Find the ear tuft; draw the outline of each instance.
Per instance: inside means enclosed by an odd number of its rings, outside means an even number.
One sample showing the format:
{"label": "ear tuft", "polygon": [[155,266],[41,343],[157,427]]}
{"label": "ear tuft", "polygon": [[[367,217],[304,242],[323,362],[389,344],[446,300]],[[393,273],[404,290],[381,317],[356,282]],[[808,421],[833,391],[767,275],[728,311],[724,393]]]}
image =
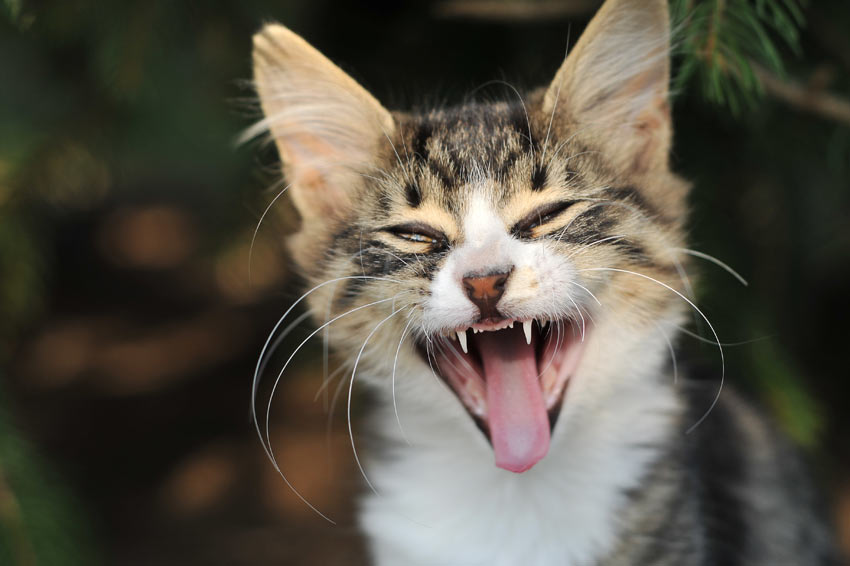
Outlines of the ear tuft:
{"label": "ear tuft", "polygon": [[585,131],[585,135],[605,147],[620,167],[627,170],[645,170],[666,165],[671,133],[671,126],[668,102],[670,72],[669,53],[669,18],[666,0],[607,0],[592,20],[573,50],[567,58],[544,96],[543,110]]}
{"label": "ear tuft", "polygon": [[268,131],[276,143],[295,204],[305,218],[337,213],[350,204],[352,188],[361,184],[356,174],[373,164],[386,138],[393,135],[395,127],[392,117],[367,91],[298,35],[280,24],[269,24],[254,36],[253,62],[255,84],[265,118],[245,133],[245,137],[252,137]]}

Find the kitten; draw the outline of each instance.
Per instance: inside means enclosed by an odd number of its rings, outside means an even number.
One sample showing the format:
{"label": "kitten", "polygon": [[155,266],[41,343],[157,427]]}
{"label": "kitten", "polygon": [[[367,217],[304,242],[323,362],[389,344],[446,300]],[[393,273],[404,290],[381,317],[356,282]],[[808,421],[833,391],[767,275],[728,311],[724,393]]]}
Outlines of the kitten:
{"label": "kitten", "polygon": [[685,295],[683,277],[687,184],[668,168],[672,129],[669,105],[669,22],[664,0],[606,0],[548,87],[515,102],[471,103],[418,115],[387,111],[371,95],[297,35],[276,23],[255,35],[255,82],[265,117],[253,132],[269,131],[281,155],[288,192],[302,222],[288,244],[310,287],[306,300],[320,329],[331,323],[333,347],[351,361],[358,383],[367,383],[379,401],[368,420],[381,448],[359,463],[374,491],[362,500],[359,518],[379,566],[456,565],[808,565],[833,563],[828,530],[815,510],[814,497],[799,461],[773,427],[733,393],[677,381],[671,361],[672,341],[695,307]]}

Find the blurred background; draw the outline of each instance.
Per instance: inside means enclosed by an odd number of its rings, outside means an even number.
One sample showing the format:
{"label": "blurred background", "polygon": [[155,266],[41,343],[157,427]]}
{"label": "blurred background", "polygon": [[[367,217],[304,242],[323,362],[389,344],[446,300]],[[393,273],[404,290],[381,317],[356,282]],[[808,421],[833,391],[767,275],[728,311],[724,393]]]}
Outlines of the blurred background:
{"label": "blurred background", "polygon": [[[305,348],[285,376],[273,404],[270,436],[282,469],[303,495],[338,522],[332,527],[301,503],[269,464],[251,424],[248,408],[254,364],[269,331],[298,293],[281,243],[288,224],[284,198],[275,204],[257,232],[248,280],[249,248],[259,217],[275,196],[274,149],[234,144],[240,132],[259,117],[250,88],[250,36],[267,20],[283,21],[357,78],[391,109],[454,102],[491,79],[505,79],[521,88],[547,83],[599,3],[593,0],[463,0],[435,3],[265,0],[112,2],[0,0],[0,565],[170,565],[361,564],[363,546],[354,528],[351,499],[361,489],[342,415],[317,393],[323,372],[320,341]],[[700,263],[696,296],[724,342],[745,342],[728,350],[728,382],[761,401],[809,456],[845,549],[850,549],[850,426],[846,349],[850,339],[850,4],[843,0],[673,0],[677,28],[674,167],[694,181],[691,247],[726,261],[749,281],[747,288],[712,263]],[[716,378],[719,368],[716,348],[683,336],[684,355]],[[311,330],[305,323],[279,349],[289,353]],[[488,98],[509,97],[505,87],[493,84],[483,88]]]}

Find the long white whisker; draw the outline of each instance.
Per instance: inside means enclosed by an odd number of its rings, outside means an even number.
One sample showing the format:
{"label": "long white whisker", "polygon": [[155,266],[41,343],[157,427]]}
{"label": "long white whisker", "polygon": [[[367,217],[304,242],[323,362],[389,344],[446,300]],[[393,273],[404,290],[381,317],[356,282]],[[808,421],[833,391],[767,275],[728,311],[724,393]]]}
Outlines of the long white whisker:
{"label": "long white whisker", "polygon": [[581,341],[584,342],[585,336],[586,321],[581,310],[578,305],[568,293],[568,297],[576,309],[580,317],[581,321]]}
{"label": "long white whisker", "polygon": [[335,378],[345,371],[346,367],[345,365],[341,365],[332,372],[324,378],[322,383],[313,398],[313,402],[317,401],[319,396],[324,392],[328,392],[329,385]]}
{"label": "long white whisker", "polygon": [[[335,317],[322,325],[310,333],[296,348],[290,355],[280,371],[272,387],[267,407],[265,423],[266,435],[266,441],[270,455],[275,466],[277,465],[274,459],[273,452],[269,438],[269,424],[271,407],[276,390],[285,371],[295,356],[311,338],[328,326],[338,320],[353,313],[369,307],[395,300],[395,296],[356,307]],[[406,293],[411,291],[403,291],[400,293]]]}
{"label": "long white whisker", "polygon": [[[547,128],[546,136],[542,152],[541,153],[541,163],[545,163],[545,156],[549,141],[553,122],[555,117],[563,83],[559,81],[554,103]],[[569,50],[569,46],[571,29],[568,26],[565,58]]]}
{"label": "long white whisker", "polygon": [[[329,408],[329,403],[326,384],[329,382],[330,378],[328,373],[329,369],[330,330],[328,325],[323,333],[322,355],[323,363],[323,384],[320,390],[325,392],[323,399],[323,407],[327,412]],[[328,322],[331,314],[331,309],[336,292],[336,283],[330,290],[325,310],[324,322]]]}
{"label": "long white whisker", "polygon": [[531,152],[532,162],[534,159],[534,153],[533,146],[532,131],[529,114],[524,100],[518,89],[506,81],[499,79],[495,79],[486,82],[473,90],[470,95],[479,90],[493,84],[499,84],[511,89],[518,99],[524,111],[527,123],[529,146]]}
{"label": "long white whisker", "polygon": [[724,262],[713,256],[694,250],[686,248],[673,248],[673,250],[689,255],[700,258],[715,264],[723,269],[738,280],[743,286],[748,286],[748,281],[744,278],[736,271]]}
{"label": "long white whisker", "polygon": [[[287,190],[292,185],[286,185],[271,201],[264,210],[253,232],[249,248],[248,261],[248,281],[250,286],[252,283],[252,261],[254,245],[261,225],[264,219],[274,204]],[[281,185],[286,181],[282,180],[277,183],[277,187]]]}
{"label": "long white whisker", "polygon": [[[332,429],[333,416],[336,409],[337,404],[342,392],[345,388],[346,380],[340,379],[335,390],[330,403],[330,408],[328,414],[327,432],[329,437]],[[346,370],[348,369],[348,366],[341,366]]]}
{"label": "long white whisker", "polygon": [[430,338],[426,333],[426,357],[430,367],[432,375],[435,381],[448,389],[448,385],[442,380],[438,376],[434,369],[432,361],[432,356],[435,362],[436,360],[436,354],[433,349],[434,345]]}
{"label": "long white whisker", "polygon": [[319,289],[327,285],[345,280],[360,279],[364,278],[374,280],[378,280],[396,283],[401,283],[401,281],[393,279],[381,277],[363,276],[345,276],[325,281],[315,286],[300,296],[285,312],[274,326],[262,348],[256,365],[252,383],[252,390],[250,410],[255,426],[257,432],[262,443],[263,438],[257,418],[256,405],[257,392],[259,384],[261,366],[272,339],[280,326],[291,312],[296,308],[298,304],[308,296]]}
{"label": "long white whisker", "polygon": [[540,161],[543,163],[545,162],[545,156],[551,132],[551,130],[560,96],[562,85],[563,84],[559,82],[555,100],[553,104],[553,108],[551,113],[543,148]]}
{"label": "long white whisker", "polygon": [[[673,257],[672,259],[676,270],[680,279],[682,282],[687,295],[694,300],[696,300],[696,295],[686,271],[681,263],[677,258]],[[697,315],[693,313],[694,322],[698,330],[702,331],[702,322]]]}
{"label": "long white whisker", "polygon": [[[320,511],[313,505],[294,487],[280,468],[276,460],[270,439],[269,419],[271,404],[277,387],[286,368],[297,352],[304,344],[324,327],[323,326],[311,333],[298,347],[289,358],[278,376],[274,384],[270,395],[270,399],[266,415],[266,436],[264,440],[254,411],[254,417],[255,425],[264,449],[272,464],[275,469],[287,485],[298,498],[312,510],[326,520],[333,524],[337,524],[335,522]],[[384,302],[387,302],[393,299],[383,299],[383,300],[356,308],[341,315],[326,323],[326,325],[330,324],[336,320],[356,310]],[[252,400],[252,410],[255,402],[255,396]]]}
{"label": "long white whisker", "polygon": [[446,360],[456,371],[460,372],[459,368],[449,359],[445,352],[446,347],[450,351],[455,358],[465,366],[468,371],[473,372],[475,371],[469,363],[462,357],[453,344],[449,343],[444,347],[438,340],[435,345]]}
{"label": "long white whisker", "polygon": [[354,437],[351,418],[352,394],[357,368],[362,355],[370,339],[381,326],[400,312],[406,308],[411,308],[408,306],[402,306],[395,310],[388,316],[381,320],[372,330],[367,336],[358,354],[354,364],[348,390],[347,417],[349,435],[354,458],[363,478],[375,494],[379,495],[377,491],[367,476],[357,453]]}
{"label": "long white whisker", "polygon": [[391,383],[391,393],[394,412],[402,437],[409,446],[411,444],[406,435],[400,419],[397,403],[395,383],[396,385],[396,370],[401,346],[414,319],[410,319],[402,332],[398,345],[393,364]]}
{"label": "long white whisker", "polygon": [[300,324],[306,319],[314,313],[308,310],[300,315],[287,326],[275,339],[268,349],[268,353],[263,360],[261,365],[258,370],[261,377],[263,375],[268,364],[277,349],[285,338]]}
{"label": "long white whisker", "polygon": [[579,271],[611,271],[625,273],[637,276],[653,282],[665,288],[678,296],[690,305],[693,309],[697,311],[708,326],[715,338],[721,360],[721,379],[717,394],[705,414],[693,425],[686,431],[686,435],[690,433],[706,419],[718,402],[725,382],[725,358],[722,346],[716,331],[707,317],[693,302],[680,292],[666,284],[656,279],[641,273],[623,269],[598,267],[599,268],[587,268]]}
{"label": "long white whisker", "polygon": [[[617,240],[622,239],[628,237],[625,235],[613,235],[608,237],[602,238],[588,244],[584,244],[579,248],[568,255],[566,259],[570,259],[580,252],[584,252],[589,248],[602,243],[613,240]],[[561,237],[564,235],[562,233]],[[558,239],[560,242],[560,237]]]}
{"label": "long white whisker", "polygon": [[382,129],[383,133],[386,138],[390,144],[391,147],[394,153],[401,170],[405,173],[405,175],[409,180],[409,171],[405,167],[402,161],[394,143],[386,131]]}
{"label": "long white whisker", "polygon": [[[735,342],[726,342],[720,343],[721,346],[728,347],[733,347],[746,345],[770,339],[774,336],[763,336],[753,339]],[[677,326],[677,329],[681,332],[699,341],[716,346],[717,342],[706,338],[685,328]]]}
{"label": "long white whisker", "polygon": [[678,383],[678,370],[676,354],[671,341],[667,334],[659,324],[654,322],[655,325],[667,344],[671,357],[673,369],[674,376],[673,383],[674,385]]}
{"label": "long white whisker", "polygon": [[569,282],[583,290],[595,300],[597,304],[598,304],[601,308],[602,304],[599,300],[592,292],[582,285],[574,281]]}

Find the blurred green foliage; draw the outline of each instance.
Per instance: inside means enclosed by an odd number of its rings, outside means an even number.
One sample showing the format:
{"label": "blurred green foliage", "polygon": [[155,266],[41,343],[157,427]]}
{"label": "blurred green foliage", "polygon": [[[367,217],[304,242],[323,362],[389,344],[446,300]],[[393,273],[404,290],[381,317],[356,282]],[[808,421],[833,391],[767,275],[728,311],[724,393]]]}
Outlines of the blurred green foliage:
{"label": "blurred green foliage", "polygon": [[677,86],[681,89],[694,82],[709,101],[725,106],[735,114],[751,108],[763,92],[753,66],[762,65],[779,74],[784,74],[783,46],[789,49],[796,55],[800,56],[800,29],[804,22],[803,6],[799,0],[671,0],[672,20],[678,23],[679,50],[683,59],[676,78]]}
{"label": "blurred green foliage", "polygon": [[0,564],[15,566],[94,566],[100,562],[94,548],[90,525],[80,519],[86,515],[79,501],[75,500],[62,485],[60,477],[50,473],[47,465],[13,426],[13,422],[0,387]]}

